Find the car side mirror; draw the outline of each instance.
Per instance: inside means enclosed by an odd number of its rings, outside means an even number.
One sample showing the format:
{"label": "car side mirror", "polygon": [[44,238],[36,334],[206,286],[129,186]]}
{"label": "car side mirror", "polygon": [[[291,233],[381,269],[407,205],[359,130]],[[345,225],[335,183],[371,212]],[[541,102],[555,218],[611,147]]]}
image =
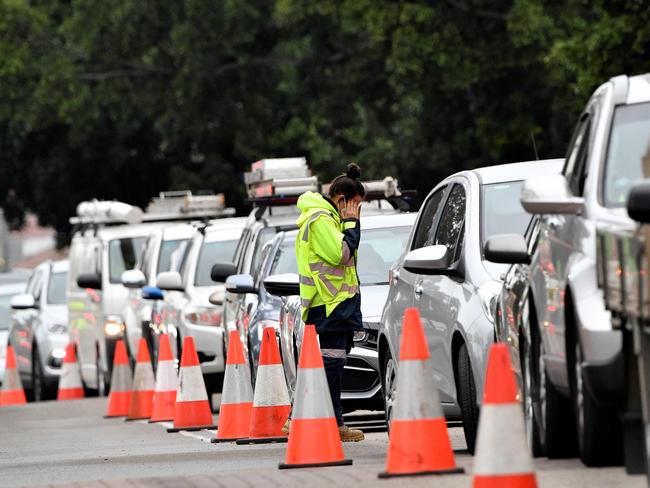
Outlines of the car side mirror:
{"label": "car side mirror", "polygon": [[34,297],[30,294],[19,294],[12,297],[10,303],[11,308],[17,310],[33,309],[36,308],[36,303]]}
{"label": "car side mirror", "polygon": [[516,264],[518,263],[529,264],[530,258],[524,237],[518,234],[502,234],[490,237],[486,242],[484,246],[484,255],[486,260],[496,263]]}
{"label": "car side mirror", "polygon": [[183,291],[184,289],[182,284],[182,280],[179,272],[175,271],[166,271],[158,274],[156,282],[156,286],[161,290],[178,291]]}
{"label": "car side mirror", "polygon": [[121,277],[121,281],[124,286],[128,288],[133,289],[142,288],[146,283],[146,278],[144,274],[141,270],[133,269],[123,272]]}
{"label": "car side mirror", "polygon": [[240,294],[253,293],[257,293],[252,276],[248,274],[237,274],[229,276],[226,280],[225,285],[226,290],[231,293]]}
{"label": "car side mirror", "polygon": [[526,180],[522,187],[520,195],[520,201],[523,207],[528,213],[535,214],[557,214],[576,215],[582,213],[584,206],[584,198],[573,196],[565,176],[560,174],[556,174],[550,176],[533,178]]}
{"label": "car side mirror", "polygon": [[142,288],[142,298],[152,300],[162,300],[164,297],[163,291],[159,287],[153,286],[146,286]]}
{"label": "car side mirror", "polygon": [[641,223],[650,223],[650,179],[646,179],[638,182],[631,187],[627,200],[627,211],[629,216],[634,220]]}
{"label": "car side mirror", "polygon": [[237,274],[237,267],[232,263],[224,262],[220,262],[213,265],[211,269],[211,279],[216,282],[221,283],[225,283],[229,276]]}
{"label": "car side mirror", "polygon": [[280,274],[268,276],[263,282],[266,291],[270,294],[276,296],[284,297],[298,295],[300,294],[299,277],[296,273],[288,273],[286,274]]}
{"label": "car side mirror", "polygon": [[450,269],[448,250],[446,246],[442,245],[433,245],[424,247],[410,251],[405,257],[403,266],[407,271],[418,274],[430,275],[441,274],[447,274]]}
{"label": "car side mirror", "polygon": [[102,290],[102,279],[101,274],[97,273],[82,273],[77,278],[77,285],[81,288],[86,288],[98,290]]}

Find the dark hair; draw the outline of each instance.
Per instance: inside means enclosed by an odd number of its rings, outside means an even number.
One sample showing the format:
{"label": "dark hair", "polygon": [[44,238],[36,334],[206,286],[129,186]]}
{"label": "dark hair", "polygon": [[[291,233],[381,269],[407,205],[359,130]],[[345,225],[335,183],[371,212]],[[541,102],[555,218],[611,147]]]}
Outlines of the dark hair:
{"label": "dark hair", "polygon": [[347,201],[357,196],[365,197],[366,192],[365,188],[359,180],[361,175],[361,171],[358,165],[354,163],[348,164],[346,172],[334,178],[331,183],[329,189],[329,197],[332,198],[342,194]]}

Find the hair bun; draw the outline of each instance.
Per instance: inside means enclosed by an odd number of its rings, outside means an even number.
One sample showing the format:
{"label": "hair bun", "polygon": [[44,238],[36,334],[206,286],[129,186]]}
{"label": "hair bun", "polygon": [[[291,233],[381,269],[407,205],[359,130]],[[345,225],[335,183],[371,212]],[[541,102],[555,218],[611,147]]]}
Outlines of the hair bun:
{"label": "hair bun", "polygon": [[358,180],[361,176],[361,172],[360,168],[357,164],[353,163],[349,163],[347,167],[346,173],[346,176],[352,179]]}

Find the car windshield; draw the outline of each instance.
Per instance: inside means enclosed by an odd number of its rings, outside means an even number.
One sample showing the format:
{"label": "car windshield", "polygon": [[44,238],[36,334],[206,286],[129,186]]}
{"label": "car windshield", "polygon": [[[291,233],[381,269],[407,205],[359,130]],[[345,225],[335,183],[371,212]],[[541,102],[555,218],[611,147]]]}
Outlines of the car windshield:
{"label": "car windshield", "polygon": [[67,273],[64,272],[51,273],[48,286],[47,299],[47,303],[57,305],[66,303],[66,293]]}
{"label": "car windshield", "polygon": [[519,198],[523,181],[514,181],[501,183],[486,184],[482,186],[481,219],[482,237],[481,250],[486,240],[492,236],[502,234],[518,234],[523,235],[531,219],[521,205]]}
{"label": "car windshield", "polygon": [[134,268],[142,250],[145,241],[145,237],[131,237],[127,238],[115,239],[109,241],[109,279],[111,283],[121,283],[121,279],[123,272]]}
{"label": "car windshield", "polygon": [[603,192],[605,205],[609,207],[624,206],[631,186],[636,181],[640,179],[650,177],[650,103],[639,104],[617,107],[614,114],[607,154]]}
{"label": "car windshield", "polygon": [[11,317],[11,313],[10,302],[13,294],[8,295],[0,295],[0,330],[8,330],[10,325]]}
{"label": "car windshield", "polygon": [[363,230],[361,234],[361,240],[358,253],[357,271],[361,285],[369,285],[388,284],[389,268],[397,259],[405,248],[412,226],[399,226],[376,229]]}
{"label": "car windshield", "polygon": [[209,242],[205,242],[201,248],[197,264],[194,284],[197,286],[213,286],[214,284],[210,276],[212,266],[218,262],[232,262],[234,257],[235,250],[238,243],[238,239],[229,240]]}
{"label": "car windshield", "polygon": [[174,240],[167,240],[162,242],[159,256],[157,273],[168,271],[179,271],[181,267],[189,243],[189,239],[178,239]]}

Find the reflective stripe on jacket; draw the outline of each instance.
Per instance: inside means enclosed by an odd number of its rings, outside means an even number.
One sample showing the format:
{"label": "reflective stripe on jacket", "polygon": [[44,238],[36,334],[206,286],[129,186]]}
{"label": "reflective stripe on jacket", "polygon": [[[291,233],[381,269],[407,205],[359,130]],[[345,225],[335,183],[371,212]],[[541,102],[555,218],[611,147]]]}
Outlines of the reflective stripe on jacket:
{"label": "reflective stripe on jacket", "polygon": [[330,315],[337,305],[360,292],[356,266],[356,252],[359,244],[360,228],[358,219],[347,219],[343,222],[332,201],[317,193],[307,192],[298,199],[298,207],[302,212],[297,222],[300,229],[296,240],[296,255],[300,279],[300,293],[302,305],[302,319],[306,320],[309,308],[325,305],[326,316]]}

